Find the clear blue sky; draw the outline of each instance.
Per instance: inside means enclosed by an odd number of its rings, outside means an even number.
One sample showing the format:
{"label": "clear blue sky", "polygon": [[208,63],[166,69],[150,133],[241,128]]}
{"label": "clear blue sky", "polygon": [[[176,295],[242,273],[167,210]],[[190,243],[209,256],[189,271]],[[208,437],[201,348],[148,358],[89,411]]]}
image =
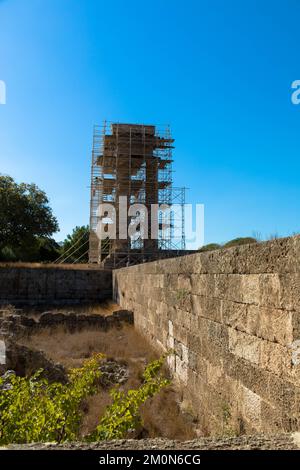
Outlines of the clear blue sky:
{"label": "clear blue sky", "polygon": [[189,187],[187,202],[205,203],[205,242],[222,242],[238,236],[249,236],[254,230],[266,237],[276,232],[283,236],[300,230],[300,158],[300,107],[291,104],[291,82],[300,78],[300,4],[298,0],[153,0],[149,2],[136,1],[68,0],[0,0],[0,78],[7,84],[7,105],[0,105],[0,172],[12,175],[18,181],[34,182],[47,192],[61,229],[56,238],[60,241],[75,225],[88,224],[90,161],[93,124],[105,119],[127,122],[170,124],[176,141],[175,160],[175,185]]}

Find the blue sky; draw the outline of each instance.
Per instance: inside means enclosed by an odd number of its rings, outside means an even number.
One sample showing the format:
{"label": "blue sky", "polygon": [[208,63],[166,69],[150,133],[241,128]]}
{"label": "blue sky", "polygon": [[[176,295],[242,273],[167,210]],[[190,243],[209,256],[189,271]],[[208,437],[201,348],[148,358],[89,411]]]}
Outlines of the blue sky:
{"label": "blue sky", "polygon": [[205,203],[205,242],[221,242],[240,236],[251,236],[253,232],[260,232],[263,238],[275,233],[284,236],[300,230],[300,187],[299,183],[300,107],[291,104],[291,82],[300,78],[299,25],[300,3],[296,0],[189,0],[115,1],[89,0],[0,0],[0,79],[7,83],[7,105],[0,105],[0,172],[11,175],[18,181],[34,182],[47,192],[62,231],[55,236],[60,241],[76,225],[87,224],[89,216],[89,185],[92,133],[93,125],[106,119],[113,121],[170,124],[176,141],[174,176],[176,186],[188,186],[187,203]]}

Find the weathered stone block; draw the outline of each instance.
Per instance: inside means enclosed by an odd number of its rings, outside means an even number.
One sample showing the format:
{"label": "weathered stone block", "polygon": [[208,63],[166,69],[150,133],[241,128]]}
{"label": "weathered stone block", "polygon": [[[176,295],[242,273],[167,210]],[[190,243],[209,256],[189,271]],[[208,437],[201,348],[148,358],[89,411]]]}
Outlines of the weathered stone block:
{"label": "weathered stone block", "polygon": [[246,274],[242,276],[241,288],[242,298],[242,302],[246,303],[247,304],[259,304],[260,300],[260,280],[259,275],[255,274]]}
{"label": "weathered stone block", "polygon": [[221,309],[222,301],[219,299],[196,295],[192,295],[191,297],[192,309],[192,313],[196,316],[201,317],[208,318],[220,323],[222,321],[221,314]]}
{"label": "weathered stone block", "polygon": [[299,389],[285,379],[278,377],[271,373],[269,376],[267,391],[268,395],[268,401],[274,406],[287,413],[292,414],[296,413],[297,407],[297,402],[299,394]]}
{"label": "weathered stone block", "polygon": [[263,340],[261,343],[260,360],[260,367],[266,370],[273,372],[277,375],[281,376],[287,374],[291,371],[292,367],[291,360],[291,352],[285,347],[281,345],[268,341]]}
{"label": "weathered stone block", "polygon": [[241,388],[241,399],[242,405],[243,415],[255,428],[260,429],[261,427],[261,408],[262,400],[260,396],[255,393],[251,390],[243,386]]}
{"label": "weathered stone block", "polygon": [[277,343],[277,342],[285,346],[290,344],[293,340],[293,324],[292,322],[293,316],[292,312],[281,309],[261,307],[254,305],[249,305],[247,308],[247,315],[246,332],[270,341]]}
{"label": "weathered stone block", "polygon": [[235,355],[242,358],[247,360],[252,363],[258,365],[260,360],[260,354],[261,340],[248,334],[239,331],[229,327],[228,334],[229,332],[229,351]]}
{"label": "weathered stone block", "polygon": [[260,290],[260,295],[259,304],[260,306],[280,308],[281,306],[281,284],[279,276],[276,272],[275,274],[261,274],[259,278]]}

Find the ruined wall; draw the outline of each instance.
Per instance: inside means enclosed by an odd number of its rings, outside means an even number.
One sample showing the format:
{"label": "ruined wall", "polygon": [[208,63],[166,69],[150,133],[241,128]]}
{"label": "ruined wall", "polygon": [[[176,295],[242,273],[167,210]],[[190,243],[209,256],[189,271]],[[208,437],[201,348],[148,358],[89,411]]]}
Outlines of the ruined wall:
{"label": "ruined wall", "polygon": [[78,268],[67,269],[51,267],[45,268],[15,267],[9,266],[7,267],[0,267],[0,305],[9,304],[19,305],[54,304],[67,304],[85,302],[97,302],[104,299],[111,298],[112,292],[111,270],[86,269]]}
{"label": "ruined wall", "polygon": [[114,271],[114,291],[116,300],[124,307],[134,311],[135,325],[151,343],[161,350],[173,348],[176,353],[168,359],[175,376],[183,385],[183,392],[187,405],[191,404],[198,415],[203,432],[209,434],[235,434],[257,432],[293,431],[300,428],[300,324],[300,236],[264,243],[158,261]]}
{"label": "ruined wall", "polygon": [[87,442],[74,442],[70,443],[66,442],[60,444],[54,443],[11,444],[5,448],[8,450],[91,450],[97,451],[144,450],[150,451],[157,450],[190,450],[194,451],[201,450],[289,450],[300,450],[300,434],[296,432],[295,433],[272,435],[262,435],[231,437],[204,437],[187,441],[177,440],[171,440],[163,438],[141,439],[127,439],[106,441],[99,441],[91,443]]}

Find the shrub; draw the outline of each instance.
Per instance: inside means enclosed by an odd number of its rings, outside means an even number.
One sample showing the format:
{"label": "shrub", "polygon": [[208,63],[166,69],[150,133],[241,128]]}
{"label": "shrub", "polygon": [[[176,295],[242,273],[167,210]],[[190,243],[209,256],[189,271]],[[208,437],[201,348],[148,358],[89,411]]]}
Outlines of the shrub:
{"label": "shrub", "polygon": [[254,243],[258,243],[256,239],[252,237],[240,237],[242,238],[237,238],[229,241],[223,246],[226,248],[231,247],[248,244]]}
{"label": "shrub", "polygon": [[12,376],[9,383],[4,386],[3,379],[0,378],[0,423],[0,444],[39,442],[55,441],[60,442],[77,439],[82,416],[81,405],[84,399],[96,391],[95,382],[100,376],[99,363],[103,357],[100,353],[85,362],[82,368],[70,370],[68,384],[50,383],[41,377],[42,370],[37,371],[31,378]]}
{"label": "shrub", "polygon": [[211,251],[216,250],[221,248],[223,247],[219,244],[215,243],[211,243],[206,245],[205,245],[200,248],[199,251],[202,252]]}
{"label": "shrub", "polygon": [[89,438],[90,441],[107,440],[125,438],[128,431],[137,429],[142,423],[140,412],[140,407],[147,399],[152,397],[158,393],[163,388],[171,382],[161,374],[161,370],[164,360],[164,356],[158,360],[151,362],[146,368],[143,374],[144,382],[138,389],[130,390],[127,393],[120,391],[116,388],[112,390],[111,395],[113,399],[113,403],[107,407],[106,411],[95,431]]}
{"label": "shrub", "polygon": [[[97,382],[100,377],[99,365],[104,356],[96,353],[91,359],[85,361],[82,367],[70,370],[67,384],[55,383],[49,383],[47,379],[41,377],[42,370],[37,371],[31,378],[25,377],[12,376],[8,384],[0,376],[0,445],[6,445],[10,443],[53,442],[73,441],[78,439],[79,431],[83,416],[83,400],[97,391]],[[94,440],[113,439],[125,437],[128,431],[137,428],[141,422],[139,407],[147,400],[159,392],[161,388],[170,383],[161,373],[164,357],[147,365],[143,375],[144,382],[139,388],[130,390],[126,393],[115,388],[110,392],[114,402],[108,406],[95,431],[86,439],[90,441]]]}

